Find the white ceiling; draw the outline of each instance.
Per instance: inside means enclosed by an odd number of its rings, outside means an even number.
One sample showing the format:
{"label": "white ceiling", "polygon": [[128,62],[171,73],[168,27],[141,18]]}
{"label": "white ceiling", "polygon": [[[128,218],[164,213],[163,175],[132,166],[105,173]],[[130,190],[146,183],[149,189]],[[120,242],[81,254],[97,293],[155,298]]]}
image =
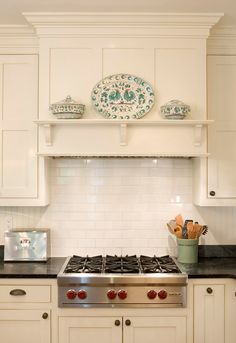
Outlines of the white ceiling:
{"label": "white ceiling", "polygon": [[110,0],[0,0],[0,25],[23,25],[27,23],[21,13],[24,12],[86,12],[222,12],[226,15],[220,20],[220,25],[236,25],[236,0],[116,0],[118,1]]}

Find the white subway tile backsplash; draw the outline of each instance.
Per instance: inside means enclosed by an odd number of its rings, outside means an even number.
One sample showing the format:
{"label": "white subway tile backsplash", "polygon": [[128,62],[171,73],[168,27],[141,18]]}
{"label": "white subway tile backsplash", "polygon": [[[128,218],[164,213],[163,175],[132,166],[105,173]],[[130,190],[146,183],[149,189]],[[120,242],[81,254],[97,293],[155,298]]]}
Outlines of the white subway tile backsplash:
{"label": "white subway tile backsplash", "polygon": [[49,206],[44,208],[10,207],[0,208],[0,243],[3,243],[4,221],[5,216],[13,216],[13,227],[51,227],[52,239],[52,256],[65,256],[75,254],[85,255],[110,254],[132,254],[163,255],[176,252],[175,238],[170,235],[166,227],[166,222],[180,213],[186,218],[191,218],[209,226],[209,233],[201,239],[201,243],[214,244],[232,244],[236,242],[236,232],[234,225],[236,218],[236,208],[197,208],[192,203],[192,161],[188,159],[149,159],[145,158],[137,159],[76,159],[54,159],[50,161],[50,181],[51,201]]}

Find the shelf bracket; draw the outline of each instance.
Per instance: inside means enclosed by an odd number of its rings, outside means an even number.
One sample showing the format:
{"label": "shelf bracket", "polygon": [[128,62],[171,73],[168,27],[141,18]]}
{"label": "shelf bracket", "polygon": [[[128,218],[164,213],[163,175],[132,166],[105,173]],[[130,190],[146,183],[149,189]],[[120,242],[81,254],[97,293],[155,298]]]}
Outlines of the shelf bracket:
{"label": "shelf bracket", "polygon": [[44,124],[43,126],[44,130],[45,140],[45,145],[47,146],[51,146],[52,144],[52,125],[50,124]]}
{"label": "shelf bracket", "polygon": [[200,146],[202,142],[202,137],[203,125],[201,124],[197,124],[196,126],[195,124],[194,140],[194,146]]}
{"label": "shelf bracket", "polygon": [[121,124],[120,127],[120,145],[122,146],[126,146],[127,144],[127,124],[123,123],[125,124]]}

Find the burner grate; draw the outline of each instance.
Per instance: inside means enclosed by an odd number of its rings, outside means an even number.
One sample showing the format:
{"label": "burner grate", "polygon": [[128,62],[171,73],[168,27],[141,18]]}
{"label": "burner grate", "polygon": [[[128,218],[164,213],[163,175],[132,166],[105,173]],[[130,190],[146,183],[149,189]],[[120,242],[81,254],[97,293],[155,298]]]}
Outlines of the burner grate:
{"label": "burner grate", "polygon": [[75,255],[69,260],[69,261],[64,271],[66,273],[101,273],[103,270],[103,258],[101,255],[90,257],[83,257]]}
{"label": "burner grate", "polygon": [[136,255],[128,256],[121,256],[113,255],[115,256],[107,255],[105,258],[101,255],[89,257],[90,256],[84,257],[75,255],[71,257],[64,271],[66,273],[109,273],[125,274],[153,273],[180,273],[180,271],[171,257],[167,255],[167,256],[158,257],[154,256],[151,257],[142,255],[138,258]]}
{"label": "burner grate", "polygon": [[140,272],[140,268],[138,259],[136,255],[130,256],[119,256],[121,257],[107,255],[105,259],[105,267],[104,271],[107,273],[138,273]]}
{"label": "burner grate", "polygon": [[140,262],[143,273],[180,273],[180,271],[171,257],[168,255],[160,257],[155,257],[157,256],[152,257],[141,255],[140,258]]}

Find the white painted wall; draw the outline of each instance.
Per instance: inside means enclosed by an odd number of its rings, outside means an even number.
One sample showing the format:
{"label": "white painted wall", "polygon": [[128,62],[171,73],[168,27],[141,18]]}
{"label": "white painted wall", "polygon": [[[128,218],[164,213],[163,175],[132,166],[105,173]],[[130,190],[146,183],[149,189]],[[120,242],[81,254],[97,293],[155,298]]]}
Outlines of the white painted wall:
{"label": "white painted wall", "polygon": [[192,160],[188,159],[142,159],[59,159],[51,160],[50,176],[51,198],[51,204],[45,208],[13,207],[15,208],[6,207],[0,208],[0,244],[3,244],[3,235],[7,219],[12,216],[13,220],[13,227],[50,227],[52,234],[52,256],[65,256],[73,254],[137,254],[155,254],[160,255],[175,252],[175,241],[166,228],[166,222],[180,212],[185,218],[189,218],[209,225],[209,232],[200,243],[213,244],[236,244],[236,209],[232,207],[223,208],[211,207],[199,208],[192,205]]}

